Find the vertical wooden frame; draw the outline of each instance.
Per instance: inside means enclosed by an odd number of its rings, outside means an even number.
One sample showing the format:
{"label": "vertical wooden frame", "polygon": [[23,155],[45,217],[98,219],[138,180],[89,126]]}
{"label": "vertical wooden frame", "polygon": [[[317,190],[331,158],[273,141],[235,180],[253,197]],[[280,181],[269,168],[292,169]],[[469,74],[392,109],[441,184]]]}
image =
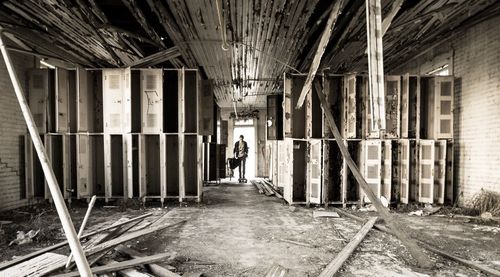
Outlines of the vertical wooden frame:
{"label": "vertical wooden frame", "polygon": [[179,133],[183,133],[186,131],[185,128],[185,75],[185,69],[183,68],[179,70],[178,71],[178,107],[179,107],[178,111],[178,115]]}
{"label": "vertical wooden frame", "polygon": [[90,88],[88,72],[82,68],[77,68],[76,76],[77,80],[77,97],[78,101],[76,106],[77,120],[77,128],[78,132],[89,132],[89,114],[92,110],[88,107],[93,103],[89,103],[89,98]]}
{"label": "vertical wooden frame", "polygon": [[31,69],[28,74],[28,98],[30,109],[40,134],[44,134],[47,132],[48,128],[47,124],[48,120],[48,103],[50,86],[49,73],[49,69]]}
{"label": "vertical wooden frame", "polygon": [[163,130],[163,78],[163,69],[141,69],[140,73],[141,101],[141,113],[142,131],[143,133],[154,134],[161,133]]}
{"label": "vertical wooden frame", "polygon": [[289,204],[293,202],[293,197],[292,199],[293,191],[292,184],[293,176],[293,172],[292,168],[293,162],[293,140],[289,138],[286,138],[282,141],[278,141],[278,149],[279,147],[278,156],[278,182],[279,186],[283,187],[284,191],[284,198]]}
{"label": "vertical wooden frame", "polygon": [[392,140],[382,140],[382,151],[381,155],[382,161],[382,167],[381,176],[382,174],[381,183],[381,194],[391,203],[392,189],[392,169],[393,165],[392,156]]}
{"label": "vertical wooden frame", "polygon": [[199,202],[203,201],[202,200],[203,192],[203,188],[202,167],[203,156],[202,145],[202,136],[197,136],[197,168],[196,166],[197,172],[197,197],[196,201]]}
{"label": "vertical wooden frame", "polygon": [[[51,165],[53,165],[52,160],[53,160],[52,153],[52,136],[47,134],[44,135],[45,139],[45,148],[47,153],[47,157],[49,160]],[[47,181],[45,179],[45,189],[44,191],[45,199],[47,199],[51,200],[51,195],[50,191],[48,187]]]}
{"label": "vertical wooden frame", "polygon": [[133,141],[132,134],[124,134],[122,137],[123,164],[123,181],[124,179],[123,189],[124,193],[123,194],[124,199],[133,198]]}
{"label": "vertical wooden frame", "polygon": [[434,168],[435,166],[434,183],[434,201],[440,204],[444,204],[445,198],[445,190],[446,182],[445,184],[446,170],[446,160],[447,140],[439,140],[435,142],[435,161]]}
{"label": "vertical wooden frame", "polygon": [[168,153],[167,154],[166,139],[166,134],[160,134],[160,192],[161,202],[163,203],[165,198],[167,197],[167,168],[166,168]]}
{"label": "vertical wooden frame", "polygon": [[139,135],[139,144],[138,142],[139,150],[139,196],[145,203],[145,198],[147,195],[147,188],[146,163],[143,161],[146,161],[147,157],[146,152],[146,140],[145,135],[140,134],[142,135]]}
{"label": "vertical wooden frame", "polygon": [[323,173],[322,162],[322,140],[318,139],[313,139],[309,141],[309,149],[308,170],[309,172],[307,180],[308,180],[309,202],[313,204],[321,204],[322,192],[322,177]]}
{"label": "vertical wooden frame", "polygon": [[122,127],[123,133],[128,133],[132,132],[132,97],[131,78],[132,80],[131,74],[131,70],[129,66],[127,69],[123,69],[122,76],[123,83],[122,116],[122,122],[123,126]]}
{"label": "vertical wooden frame", "polygon": [[109,134],[104,134],[103,138],[104,146],[104,160],[105,172],[104,176],[105,184],[105,201],[107,202],[112,196],[112,166],[111,139],[111,135]]}
{"label": "vertical wooden frame", "polygon": [[185,135],[181,134],[179,136],[179,189],[179,202],[182,202],[185,197],[185,173],[186,175],[185,166],[185,161],[184,163],[185,155],[184,157],[185,149]]}
{"label": "vertical wooden frame", "polygon": [[364,110],[363,111],[363,128],[362,126],[363,132],[363,138],[370,139],[376,139],[380,138],[380,131],[377,131],[373,129],[372,122],[373,115],[371,109],[371,101],[369,92],[368,88],[367,79],[362,77],[361,79],[363,83],[361,87],[363,87],[363,88],[362,92],[360,92],[363,103]]}
{"label": "vertical wooden frame", "polygon": [[93,179],[90,156],[91,152],[89,135],[78,134],[76,136],[77,171],[77,199],[92,197]]}
{"label": "vertical wooden frame", "polygon": [[[344,208],[346,207],[347,197],[348,176],[349,169],[346,161],[343,158],[342,165],[342,182],[341,195],[342,203]],[[343,142],[346,147],[348,147],[348,142],[349,141],[345,140]],[[360,163],[357,167],[362,168],[362,166]]]}
{"label": "vertical wooden frame", "polygon": [[405,139],[401,139],[399,142],[399,150],[400,172],[400,202],[404,204],[408,204],[410,197],[410,186],[409,188],[410,180],[410,149],[409,140]]}
{"label": "vertical wooden frame", "polygon": [[419,202],[426,203],[433,203],[434,197],[434,176],[435,150],[434,148],[436,143],[432,140],[418,140],[419,152]]}
{"label": "vertical wooden frame", "polygon": [[68,70],[60,68],[56,68],[55,75],[56,80],[55,93],[55,124],[56,122],[55,131],[58,132],[69,132],[69,119],[70,121],[69,112],[69,83]]}
{"label": "vertical wooden frame", "polygon": [[[363,140],[362,155],[362,172],[365,179],[372,190],[377,197],[380,197],[381,193],[381,149],[382,147],[381,140]],[[365,198],[365,194],[361,188],[359,188],[360,194],[361,192],[360,199],[364,202],[368,202]]]}
{"label": "vertical wooden frame", "polygon": [[409,118],[409,98],[410,80],[409,74],[407,74],[402,76],[401,91],[401,101],[400,105],[401,119],[401,126],[400,124],[401,132],[401,138],[408,138]]}
{"label": "vertical wooden frame", "polygon": [[445,201],[449,203],[454,203],[455,199],[454,188],[454,182],[453,173],[454,165],[453,167],[454,157],[454,145],[452,140],[447,141],[446,158],[446,173],[445,180],[446,184],[445,189]]}
{"label": "vertical wooden frame", "polygon": [[401,80],[401,76],[389,76],[385,75],[385,118],[386,124],[385,138],[400,138],[400,110]]}
{"label": "vertical wooden frame", "polygon": [[69,189],[73,189],[73,187],[71,181],[71,161],[70,140],[70,135],[64,134],[63,136],[62,134],[63,146],[63,188],[64,192],[63,193],[64,197],[70,201],[71,201],[71,190]]}
{"label": "vertical wooden frame", "polygon": [[322,157],[321,161],[323,170],[322,169],[321,192],[321,202],[328,206],[329,202],[329,178],[330,178],[329,174],[330,162],[329,155],[330,147],[329,140],[323,140],[322,143],[323,144],[322,151]]}
{"label": "vertical wooden frame", "polygon": [[28,134],[29,135],[24,135],[24,147],[25,153],[24,151],[25,163],[25,180],[26,196],[28,200],[32,200],[34,197],[34,188],[35,184],[34,175],[34,165],[33,146],[30,135]]}
{"label": "vertical wooden frame", "polygon": [[292,81],[290,77],[285,74],[284,73],[283,104],[283,121],[284,137],[288,138],[292,137],[292,115],[293,111],[291,93],[292,85]]}

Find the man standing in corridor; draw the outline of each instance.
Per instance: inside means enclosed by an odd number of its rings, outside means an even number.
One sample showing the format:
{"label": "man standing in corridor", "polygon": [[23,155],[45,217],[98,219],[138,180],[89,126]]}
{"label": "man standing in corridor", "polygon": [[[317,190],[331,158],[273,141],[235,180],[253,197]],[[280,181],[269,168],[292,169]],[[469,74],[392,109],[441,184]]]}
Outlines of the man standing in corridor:
{"label": "man standing in corridor", "polygon": [[247,181],[245,178],[245,173],[246,159],[248,155],[248,146],[246,141],[244,141],[244,137],[245,136],[241,135],[239,137],[239,141],[236,142],[234,148],[233,153],[234,151],[234,156],[239,159],[240,163],[239,168],[239,182],[242,183],[246,183]]}

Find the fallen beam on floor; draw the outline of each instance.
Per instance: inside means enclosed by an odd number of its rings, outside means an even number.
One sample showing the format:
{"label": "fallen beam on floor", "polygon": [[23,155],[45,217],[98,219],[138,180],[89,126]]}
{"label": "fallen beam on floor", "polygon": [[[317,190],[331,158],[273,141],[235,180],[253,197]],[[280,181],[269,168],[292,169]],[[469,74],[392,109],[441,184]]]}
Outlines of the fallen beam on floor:
{"label": "fallen beam on floor", "polygon": [[367,183],[351,156],[336,125],[331,111],[323,93],[321,85],[318,80],[314,82],[314,83],[319,100],[329,127],[333,135],[341,153],[344,159],[356,180],[363,190],[381,217],[390,227],[401,241],[407,248],[411,254],[417,261],[420,266],[424,268],[432,268],[432,262],[419,247],[415,241],[410,238],[407,234],[400,229],[397,223],[389,212],[388,209],[383,206],[379,198],[375,195],[373,191]]}
{"label": "fallen beam on floor", "polygon": [[[43,254],[68,245],[68,241],[64,241],[51,246],[50,246],[15,259],[10,261],[5,262],[0,265],[0,270],[7,268],[22,262]],[[145,218],[152,215],[152,213],[149,213],[136,217],[124,222],[116,225],[112,225],[89,233],[82,236],[80,239],[82,239],[107,231],[111,229],[116,228],[135,221]]]}
{"label": "fallen beam on floor", "polygon": [[367,222],[365,224],[358,232],[348,244],[338,253],[334,260],[332,260],[322,272],[318,277],[332,277],[340,269],[343,264],[350,256],[354,251],[359,244],[361,243],[368,233],[373,227],[375,223],[378,218],[374,217]]}
{"label": "fallen beam on floor", "polygon": [[[162,277],[179,277],[181,276],[157,264],[153,263],[148,263],[148,265],[151,271],[155,276]],[[114,249],[118,252],[129,256],[132,258],[137,258],[144,257],[145,255],[135,250],[130,248],[123,245],[119,245]]]}
{"label": "fallen beam on floor", "polygon": [[[479,264],[473,261],[470,261],[453,255],[442,250],[438,249],[419,239],[416,240],[422,244],[420,245],[424,248],[436,254],[438,254],[449,259],[456,261],[470,267],[476,269],[493,276],[500,276],[500,271],[490,268],[484,265]],[[359,222],[363,222],[366,221],[362,218],[336,208],[333,208],[336,212],[344,216],[352,219]],[[375,224],[374,228],[378,230],[396,236],[393,232],[384,226],[379,224]]]}
{"label": "fallen beam on floor", "polygon": [[[107,265],[95,267],[91,268],[93,274],[99,274],[118,271],[140,265],[157,262],[164,260],[172,255],[169,253],[162,253],[154,255],[138,258],[121,262],[113,263]],[[65,274],[55,275],[53,276],[62,277],[76,277],[80,274],[76,271],[72,272],[66,273]]]}

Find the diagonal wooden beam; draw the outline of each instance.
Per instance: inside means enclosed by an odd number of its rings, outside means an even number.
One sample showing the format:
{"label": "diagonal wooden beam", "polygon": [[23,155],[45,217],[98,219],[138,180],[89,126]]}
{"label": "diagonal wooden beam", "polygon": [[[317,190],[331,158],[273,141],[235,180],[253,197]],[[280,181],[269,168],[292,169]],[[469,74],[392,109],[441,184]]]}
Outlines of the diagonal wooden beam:
{"label": "diagonal wooden beam", "polygon": [[141,59],[135,61],[127,66],[128,67],[146,67],[153,66],[158,64],[178,57],[181,55],[177,46],[175,46],[170,48],[145,57]]}
{"label": "diagonal wooden beam", "polygon": [[152,39],[164,48],[165,48],[165,46],[161,38],[156,32],[148,23],[144,14],[140,9],[137,4],[136,0],[122,0],[122,1],[145,31]]}
{"label": "diagonal wooden beam", "polygon": [[389,212],[388,209],[383,206],[379,198],[374,193],[362,175],[359,169],[352,158],[335,123],[333,116],[326,99],[321,84],[316,80],[314,84],[324,114],[328,125],[333,135],[341,153],[344,159],[356,180],[381,217],[395,234],[407,248],[411,254],[417,261],[420,266],[424,268],[428,268],[432,267],[432,262],[423,252],[418,246],[414,240],[413,240],[402,230],[397,222]]}
{"label": "diagonal wooden beam", "polygon": [[382,24],[382,36],[385,35],[385,34],[389,28],[394,18],[400,9],[404,1],[405,0],[397,0],[392,3],[391,9],[388,14],[384,17]]}
{"label": "diagonal wooden beam", "polygon": [[318,69],[321,62],[321,59],[327,46],[331,36],[336,21],[340,13],[340,9],[343,3],[343,0],[336,0],[335,4],[332,9],[329,16],[327,23],[323,32],[315,54],[308,74],[300,95],[297,104],[295,108],[299,110],[302,106],[304,101],[307,94],[311,89],[313,81]]}

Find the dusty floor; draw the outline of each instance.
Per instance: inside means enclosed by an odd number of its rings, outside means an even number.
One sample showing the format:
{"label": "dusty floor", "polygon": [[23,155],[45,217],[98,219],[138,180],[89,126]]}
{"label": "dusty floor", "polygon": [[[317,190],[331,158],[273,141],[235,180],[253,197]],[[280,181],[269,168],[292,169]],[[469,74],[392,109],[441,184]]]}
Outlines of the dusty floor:
{"label": "dusty floor", "polygon": [[[205,188],[204,204],[191,203],[184,205],[173,204],[165,208],[146,208],[159,216],[167,210],[169,218],[188,218],[187,223],[174,229],[167,229],[161,233],[129,243],[137,249],[150,254],[166,251],[175,252],[177,257],[171,264],[179,273],[190,272],[204,272],[206,276],[261,276],[274,262],[289,269],[290,276],[317,276],[359,229],[361,225],[349,219],[340,218],[316,219],[312,217],[313,208],[298,207],[292,210],[277,198],[260,195],[253,185],[222,184]],[[444,216],[410,217],[405,214],[397,214],[409,231],[458,256],[483,263],[500,271],[500,235],[498,226],[483,226],[467,219],[457,219]],[[377,231],[371,231],[342,269],[341,276],[482,276],[479,272],[429,253],[436,267],[430,271],[422,271],[414,267],[414,262],[397,239]],[[35,218],[21,210],[0,215],[0,220],[15,220],[12,224],[3,227],[4,235],[0,234],[0,262],[58,241],[61,236],[54,210],[50,209],[44,212],[43,219],[53,218],[52,231],[45,231],[46,238],[40,238],[41,242],[8,247],[8,241],[16,235],[14,229],[31,228]],[[125,215],[139,215],[146,210],[129,209],[125,211],[100,207],[94,210],[89,227],[96,228]],[[85,204],[71,209],[74,222],[80,222],[85,210]],[[298,245],[283,241],[281,239],[296,241],[310,246]],[[375,214],[369,212],[361,213],[356,215],[367,217]]]}

